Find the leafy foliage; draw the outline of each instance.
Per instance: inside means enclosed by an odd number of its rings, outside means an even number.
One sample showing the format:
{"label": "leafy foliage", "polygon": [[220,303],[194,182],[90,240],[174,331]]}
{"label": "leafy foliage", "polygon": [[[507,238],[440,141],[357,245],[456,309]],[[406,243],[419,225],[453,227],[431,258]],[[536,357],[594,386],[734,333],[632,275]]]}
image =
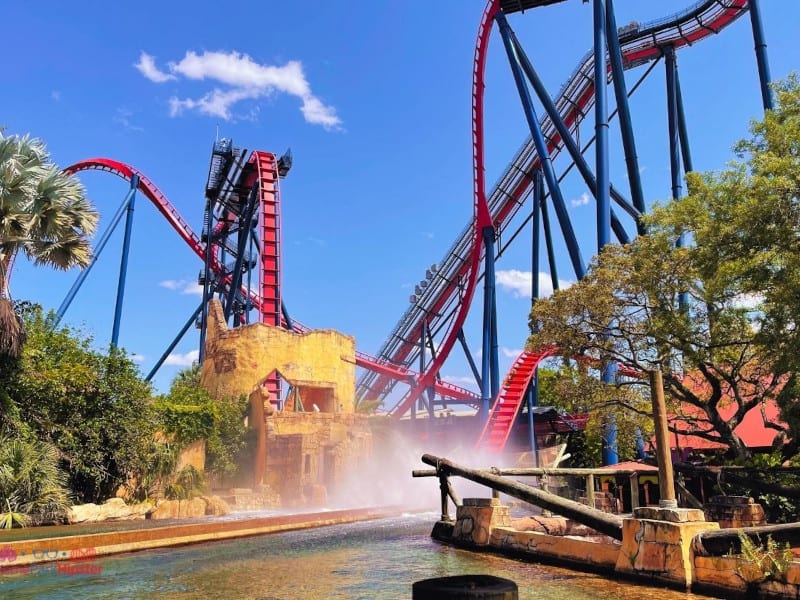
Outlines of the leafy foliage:
{"label": "leafy foliage", "polygon": [[746,535],[740,531],[739,536],[741,548],[740,562],[736,565],[736,573],[748,584],[758,583],[771,580],[783,580],[793,559],[792,549],[787,542],[781,547],[771,536],[767,536],[766,542],[762,544],[757,544]]}
{"label": "leafy foliage", "polygon": [[205,478],[202,472],[198,470],[192,465],[188,465],[176,474],[173,480],[168,483],[165,489],[165,496],[169,499],[181,500],[190,499],[202,494],[205,490],[206,486]]}
{"label": "leafy foliage", "polygon": [[66,485],[66,474],[58,467],[58,453],[52,445],[46,443],[3,434],[0,438],[0,529],[37,524],[57,522],[63,517],[68,505],[68,497]]}
{"label": "leafy foliage", "polygon": [[21,251],[36,263],[66,269],[72,266],[86,266],[91,258],[91,249],[88,237],[94,232],[99,216],[86,198],[82,184],[74,177],[65,173],[52,161],[43,141],[27,136],[4,136],[0,133],[0,251],[4,256],[3,265],[7,266],[14,255]]}
{"label": "leafy foliage", "polygon": [[74,266],[85,267],[91,258],[90,236],[96,228],[99,216],[86,198],[83,186],[76,178],[63,172],[51,159],[42,141],[25,136],[5,136],[0,131],[0,355],[18,356],[23,342],[23,330],[9,300],[8,285],[10,269],[16,255],[22,253],[37,265],[44,265],[64,270]]}
{"label": "leafy foliage", "polygon": [[[797,195],[800,179],[800,83],[793,77],[776,87],[777,108],[751,127],[752,137],[736,147],[739,160],[720,173],[688,174],[689,196],[654,209],[646,219],[648,233],[626,246],[608,246],[593,262],[585,279],[545,300],[538,301],[531,314],[531,346],[558,345],[566,356],[601,356],[642,373],[661,368],[672,412],[678,413],[698,437],[724,443],[738,459],[745,460],[751,453],[734,431],[748,412],[760,409],[767,400],[780,404],[788,428],[774,421],[766,424],[776,431],[776,441],[797,436],[800,414],[797,401],[800,331],[800,218]],[[645,390],[645,380],[624,383]],[[692,242],[684,247],[676,247],[681,239]],[[628,402],[616,400],[613,404],[625,408]]]}
{"label": "leafy foliage", "polygon": [[639,389],[629,386],[610,386],[600,381],[598,377],[587,370],[568,363],[552,375],[552,405],[571,415],[590,413],[585,430],[580,434],[569,434],[568,451],[572,456],[571,465],[589,467],[601,464],[607,423],[612,419],[616,426],[619,459],[624,461],[635,459],[638,440],[649,438],[654,428],[650,416],[651,406],[649,398],[641,393]]}
{"label": "leafy foliage", "polygon": [[34,436],[55,446],[69,475],[69,486],[78,502],[102,501],[109,497],[134,473],[144,471],[148,452],[153,442],[154,426],[149,384],[141,380],[135,365],[121,351],[112,348],[107,355],[91,349],[91,337],[69,327],[55,328],[53,317],[43,315],[40,309],[35,309],[25,318],[28,336],[17,371],[11,374],[6,383],[6,392],[17,413],[13,429],[30,431]]}
{"label": "leafy foliage", "polygon": [[797,465],[784,465],[783,453],[778,449],[770,453],[761,453],[755,454],[745,461],[734,461],[735,465],[753,469],[744,476],[728,475],[715,481],[721,494],[754,497],[764,510],[766,521],[771,524],[796,522],[798,517],[797,512],[798,490],[800,490],[800,473],[780,470],[776,467]]}
{"label": "leafy foliage", "polygon": [[168,394],[157,399],[155,405],[162,430],[181,448],[199,439],[206,439],[206,448],[207,470],[220,475],[231,475],[237,472],[240,455],[247,445],[246,430],[244,419],[247,413],[249,404],[247,397],[215,399],[200,384],[198,366],[178,373]]}

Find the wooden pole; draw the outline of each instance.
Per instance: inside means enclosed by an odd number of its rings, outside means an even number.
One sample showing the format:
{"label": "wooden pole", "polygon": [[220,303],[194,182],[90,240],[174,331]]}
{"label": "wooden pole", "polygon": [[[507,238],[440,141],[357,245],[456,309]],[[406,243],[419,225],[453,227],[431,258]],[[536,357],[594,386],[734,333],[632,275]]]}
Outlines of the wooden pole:
{"label": "wooden pole", "polygon": [[424,463],[436,467],[439,477],[452,474],[460,476],[498,491],[553,512],[590,527],[615,539],[622,540],[622,518],[584,505],[532,487],[524,484],[509,480],[488,471],[472,469],[452,462],[447,459],[426,454],[421,457]]}
{"label": "wooden pole", "polygon": [[669,435],[664,395],[662,374],[659,369],[649,371],[656,441],[656,452],[660,493],[660,499],[659,504],[661,508],[677,508],[672,460],[670,450]]}
{"label": "wooden pole", "polygon": [[448,476],[445,474],[441,474],[439,478],[440,484],[441,506],[441,521],[449,521],[448,498],[449,487]]}

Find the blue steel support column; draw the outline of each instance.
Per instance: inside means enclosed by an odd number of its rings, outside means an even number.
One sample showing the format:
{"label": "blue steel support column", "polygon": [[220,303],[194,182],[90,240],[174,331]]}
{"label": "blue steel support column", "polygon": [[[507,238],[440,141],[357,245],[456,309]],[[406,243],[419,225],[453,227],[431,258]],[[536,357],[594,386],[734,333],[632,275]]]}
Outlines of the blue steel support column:
{"label": "blue steel support column", "polygon": [[492,392],[494,383],[491,381],[493,366],[497,361],[497,357],[492,357],[492,326],[495,321],[494,315],[495,273],[495,232],[493,226],[488,226],[483,229],[483,238],[485,250],[483,327],[482,348],[481,397],[480,422],[487,422],[491,403],[494,398]]}
{"label": "blue steel support column", "polygon": [[[252,274],[254,265],[252,263],[254,245],[249,235],[248,234],[246,245],[248,246],[247,253],[247,279],[244,311],[244,324],[249,324],[249,318],[252,305],[251,299],[252,283]],[[284,307],[282,302],[281,309]]]}
{"label": "blue steel support column", "polygon": [[[677,62],[673,46],[669,46],[664,49],[665,57],[668,118],[668,126],[670,161],[672,200],[680,199],[682,193],[680,163],[680,149],[678,119],[678,107],[676,77]],[[677,241],[677,247],[684,247],[684,238],[682,234]]]}
{"label": "blue steel support column", "polygon": [[540,293],[538,275],[541,270],[540,259],[540,230],[541,214],[540,216],[541,207],[545,200],[544,195],[542,175],[541,170],[536,169],[533,176],[532,215],[532,250],[531,261],[532,277],[531,292],[532,306],[539,297]]}
{"label": "blue steel support column", "polygon": [[204,261],[204,273],[203,302],[201,308],[201,320],[199,342],[199,357],[198,362],[202,365],[205,355],[205,342],[207,330],[207,320],[208,316],[207,301],[213,297],[214,287],[211,282],[212,271],[211,267],[213,256],[212,250],[213,246],[212,242],[213,228],[213,203],[210,198],[207,203],[206,210],[205,232],[206,242]]}
{"label": "blue steel support column", "polygon": [[[243,213],[239,218],[239,227],[237,237],[237,247],[231,283],[224,309],[224,314],[226,323],[230,317],[236,297],[241,294],[241,279],[245,253],[249,239],[249,225],[252,219],[258,199],[258,188],[255,184],[250,192],[247,202],[244,208]],[[248,226],[244,226],[245,222]]]}
{"label": "blue steel support column", "polygon": [[[426,319],[423,323],[423,346],[426,344],[430,344],[431,361],[436,361],[436,352],[428,323]],[[430,418],[433,419],[434,413],[435,390],[433,386],[428,386],[426,390],[428,399],[428,413]],[[436,378],[440,383],[441,379],[437,371]],[[424,372],[421,367],[420,373]]]}
{"label": "blue steel support column", "polygon": [[[620,46],[617,31],[613,0],[606,0],[606,36],[608,47],[614,87],[627,170],[631,191],[631,197],[634,207],[641,213],[645,213],[644,197],[638,163],[638,159],[629,106]],[[643,227],[637,222],[637,228],[640,234],[644,233]]]}
{"label": "blue steel support column", "polygon": [[286,323],[287,329],[294,332],[294,327],[293,322],[283,301],[281,301],[281,309],[282,315]]}
{"label": "blue steel support column", "polygon": [[596,159],[597,197],[597,245],[599,251],[610,242],[610,192],[608,134],[609,127],[606,83],[607,79],[605,41],[605,0],[594,0],[594,71],[595,93],[595,130],[596,140],[595,145]]}
{"label": "blue steel support column", "polygon": [[[571,132],[564,122],[556,106],[523,49],[517,42],[516,37],[512,35],[514,46],[522,68],[532,85],[545,110],[559,134],[563,143],[593,196],[597,197],[597,181]],[[634,218],[638,219],[641,213],[609,183],[609,193],[620,206]],[[630,241],[621,223],[613,210],[609,208],[612,227],[622,243],[626,243]]]}
{"label": "blue steel support column", "polygon": [[542,196],[541,206],[542,220],[544,234],[548,257],[548,261],[551,277],[551,282],[553,290],[558,290],[560,286],[558,280],[558,273],[555,255],[547,206],[546,199]]}
{"label": "blue steel support column", "polygon": [[[597,245],[599,253],[610,241],[610,189],[608,145],[608,130],[607,79],[605,34],[606,22],[605,0],[594,0],[594,62],[595,108],[596,162],[597,190]],[[604,466],[618,463],[617,444],[617,425],[611,417],[604,425],[604,440],[602,456]],[[611,362],[603,365],[602,380],[608,384],[614,381],[615,369]]]}
{"label": "blue steel support column", "polygon": [[[423,320],[421,325],[420,340],[419,370],[420,374],[425,373],[426,353],[426,331],[427,321]],[[411,415],[412,419],[416,419],[416,405],[421,401],[417,399],[412,407]],[[424,395],[421,394],[418,398],[423,399]]]}
{"label": "blue steel support column", "polygon": [[754,41],[763,105],[765,111],[773,109],[773,100],[770,87],[771,83],[771,78],[767,52],[767,46],[765,38],[758,0],[749,0],[748,2]]}
{"label": "blue steel support column", "polygon": [[684,173],[688,173],[693,171],[693,162],[691,156],[688,134],[688,130],[685,115],[683,100],[682,95],[678,70],[676,67],[675,73],[676,99],[677,103],[680,149],[683,160]]}
{"label": "blue steel support column", "polygon": [[114,348],[118,346],[119,333],[126,280],[127,270],[134,212],[136,191],[139,183],[139,176],[134,173],[131,177],[131,183],[130,188],[132,193],[127,204],[126,219],[124,234],[122,253],[118,283],[111,343]]}
{"label": "blue steel support column", "polygon": [[492,269],[492,293],[491,322],[491,344],[490,365],[491,383],[490,387],[493,401],[498,397],[500,389],[499,356],[498,328],[497,323],[497,303],[496,284],[494,274],[494,263]]}
{"label": "blue steel support column", "polygon": [[[534,174],[533,181],[532,244],[532,262],[531,307],[533,307],[540,294],[539,278],[540,266],[540,247],[539,243],[540,221],[540,208],[544,201],[544,191],[541,171],[537,170]],[[538,466],[537,446],[535,436],[533,408],[538,405],[538,366],[527,392],[529,440],[534,468]],[[535,323],[534,328],[538,329]]]}
{"label": "blue steel support column", "polygon": [[190,327],[196,320],[205,305],[205,301],[202,300],[200,304],[190,317],[165,351],[155,364],[146,377],[146,381],[151,381],[153,377],[162,365],[165,360],[187,332]]}
{"label": "blue steel support column", "polygon": [[68,292],[57,311],[55,325],[57,326],[79,290],[82,284],[99,258],[100,255],[122,217],[135,190],[130,189],[125,198],[110,222],[109,226],[103,234],[94,249],[92,258],[88,266],[80,272],[76,280]]}
{"label": "blue steel support column", "polygon": [[464,335],[463,329],[459,329],[457,336],[474,377],[479,388],[482,388],[481,377],[474,360],[471,354]]}
{"label": "blue steel support column", "polygon": [[581,280],[585,274],[585,264],[581,256],[580,249],[566,207],[550,157],[531,99],[529,91],[525,83],[524,76],[512,37],[512,33],[504,14],[500,10],[495,17],[508,57],[510,65],[526,118],[541,164],[547,185],[550,192],[575,274]]}

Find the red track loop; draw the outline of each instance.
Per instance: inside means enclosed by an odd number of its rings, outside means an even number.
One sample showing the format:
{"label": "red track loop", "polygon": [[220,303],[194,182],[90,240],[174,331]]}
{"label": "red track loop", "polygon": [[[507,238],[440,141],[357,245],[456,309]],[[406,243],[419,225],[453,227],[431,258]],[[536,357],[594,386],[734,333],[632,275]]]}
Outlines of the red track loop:
{"label": "red track loop", "polygon": [[[280,296],[275,293],[275,281],[279,277],[278,248],[280,233],[274,223],[277,219],[275,198],[278,193],[278,180],[274,155],[254,151],[248,162],[254,168],[248,176],[250,185],[259,182],[262,195],[269,196],[265,210],[273,210],[262,217],[262,236],[270,241],[274,251],[269,257],[275,263],[265,267],[262,276],[262,288],[269,290],[265,294],[273,321],[280,312]],[[152,202],[175,230],[201,260],[205,260],[205,246],[186,221],[153,182],[139,170],[127,164],[107,158],[93,158],[80,161],[66,168],[65,172],[72,174],[88,170],[97,170],[113,174],[129,182],[135,174],[139,177],[138,189]],[[356,362],[358,366],[402,380],[417,380],[418,374],[404,367],[398,367],[361,352],[356,352]],[[462,400],[477,400],[477,396],[469,390],[444,382],[434,382],[435,392],[446,397]],[[264,314],[262,298],[251,292],[249,297],[260,314]],[[302,333],[310,330],[295,320],[295,330]],[[215,255],[212,268],[216,273],[220,266]],[[265,217],[273,219],[273,226],[263,224]],[[222,228],[229,224],[221,221],[218,226]],[[272,281],[263,282],[271,277]],[[243,287],[243,294],[248,291]]]}
{"label": "red track loop", "polygon": [[[500,204],[489,206],[485,188],[484,139],[484,76],[486,60],[493,20],[500,8],[500,0],[488,0],[481,19],[477,37],[473,72],[472,105],[474,216],[471,232],[472,241],[469,255],[457,277],[459,281],[467,281],[462,294],[457,285],[452,285],[427,308],[428,314],[434,314],[451,300],[454,294],[460,293],[459,308],[436,358],[421,377],[419,386],[411,390],[391,412],[393,416],[400,417],[409,409],[440,370],[449,353],[466,318],[478,278],[483,247],[482,228],[493,223],[501,229],[529,191],[531,179],[521,173],[529,173],[539,165],[541,159],[535,155],[528,164],[518,166],[523,169],[514,186],[507,190]],[[716,33],[737,19],[747,8],[748,0],[727,0],[727,2],[711,1],[654,23],[622,42],[623,63],[626,69],[660,58],[663,46],[683,47]],[[590,52],[562,89],[562,97],[557,99],[562,118],[568,127],[575,127],[583,119],[594,100],[594,83],[590,76],[593,65]],[[548,150],[553,155],[560,150],[562,142],[557,132],[547,130]],[[412,349],[409,343],[391,355],[392,362],[401,363]],[[422,328],[418,325],[407,339],[419,339]],[[381,380],[373,389],[382,390]]]}
{"label": "red track loop", "polygon": [[200,258],[204,259],[205,247],[189,225],[154,183],[140,171],[124,163],[105,158],[94,158],[80,161],[63,170],[71,175],[84,170],[98,170],[114,174],[130,182],[134,174],[139,176],[138,189],[151,201],[174,229]]}
{"label": "red track loop", "polygon": [[418,382],[392,411],[391,415],[398,419],[413,405],[426,388],[433,386],[438,374],[457,340],[458,334],[466,320],[477,283],[483,246],[483,228],[493,225],[485,195],[483,137],[483,103],[485,60],[493,19],[499,8],[499,0],[489,0],[482,17],[477,36],[473,77],[473,112],[472,117],[473,137],[474,185],[474,212],[471,251],[467,263],[466,283],[457,313],[440,347],[436,356]]}

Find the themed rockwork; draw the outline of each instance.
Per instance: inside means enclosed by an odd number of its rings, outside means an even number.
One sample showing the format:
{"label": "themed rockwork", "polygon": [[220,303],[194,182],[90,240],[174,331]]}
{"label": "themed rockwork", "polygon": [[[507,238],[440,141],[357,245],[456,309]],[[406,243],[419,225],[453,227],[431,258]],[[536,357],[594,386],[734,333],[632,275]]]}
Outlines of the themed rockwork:
{"label": "themed rockwork", "polygon": [[[521,483],[508,480],[489,470],[471,469],[442,458],[425,455],[423,461],[436,467],[443,503],[442,519],[434,525],[432,536],[439,541],[475,550],[489,550],[550,560],[580,568],[600,571],[688,590],[721,592],[729,596],[747,594],[751,597],[797,597],[800,592],[800,562],[794,561],[784,542],[795,543],[800,539],[800,526],[796,524],[750,527],[741,525],[762,522],[760,506],[750,498],[718,498],[705,509],[708,515],[721,513],[734,528],[720,529],[721,523],[707,520],[703,510],[682,508],[644,506],[635,508],[630,515],[611,515]],[[500,501],[499,491],[540,507],[557,511],[570,518],[530,516],[513,518],[507,505]],[[450,476],[459,476],[490,487],[495,497],[458,499],[449,480]],[[446,506],[449,497],[456,503],[455,519],[450,518]]]}
{"label": "themed rockwork", "polygon": [[[366,417],[354,413],[355,365],[355,340],[332,329],[297,333],[259,323],[228,330],[220,303],[213,299],[209,304],[208,330],[201,382],[216,397],[246,395],[251,400],[250,425],[257,439],[251,474],[246,474],[242,486],[282,507],[325,505],[330,490],[372,452],[372,435]],[[277,398],[271,397],[264,384],[276,371],[291,391],[278,411]],[[236,493],[246,504],[245,492]]]}

